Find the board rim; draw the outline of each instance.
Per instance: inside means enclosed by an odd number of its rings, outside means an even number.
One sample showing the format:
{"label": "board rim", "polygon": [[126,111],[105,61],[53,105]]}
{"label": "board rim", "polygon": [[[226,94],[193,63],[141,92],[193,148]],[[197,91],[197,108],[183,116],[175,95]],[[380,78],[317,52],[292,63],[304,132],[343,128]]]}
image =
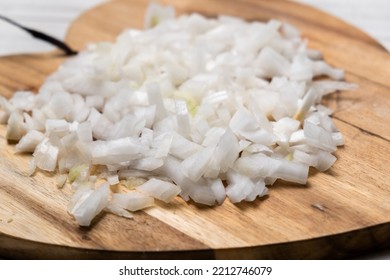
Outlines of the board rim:
{"label": "board rim", "polygon": [[[8,235],[0,232],[0,245],[6,241],[20,243],[27,242],[26,249],[33,243],[47,246],[55,248],[63,248],[64,252],[68,250],[73,252],[69,255],[65,254],[66,258],[71,258],[75,252],[81,256],[85,254],[86,257],[97,256],[100,254],[103,259],[108,255],[112,254],[114,259],[118,254],[128,259],[129,254],[134,254],[135,258],[160,258],[167,258],[167,255],[181,258],[188,254],[208,258],[220,258],[224,259],[230,256],[228,250],[233,250],[241,252],[248,250],[256,250],[260,251],[268,248],[271,253],[273,246],[304,246],[300,243],[322,241],[335,236],[341,239],[346,237],[350,234],[361,234],[367,237],[371,237],[373,228],[383,230],[390,235],[390,222],[379,224],[360,229],[334,234],[316,237],[315,238],[298,240],[278,243],[253,246],[229,248],[189,250],[169,251],[125,251],[92,249],[75,247],[42,242]],[[107,2],[97,6],[81,14],[78,18],[74,20],[66,35],[67,42],[72,31],[72,26],[88,14],[93,12],[98,9],[102,9],[106,5],[110,5],[114,2],[124,1],[122,0],[114,0],[116,1]],[[388,53],[384,46],[379,43],[371,36],[350,24],[342,21],[346,25],[367,37],[371,42],[370,44],[374,45],[379,49]],[[320,11],[310,6],[305,5],[301,3],[294,2],[295,5],[301,6],[321,12],[324,16],[333,18],[340,20],[339,18]],[[390,248],[390,240],[383,240],[384,248]],[[312,258],[326,258],[330,255],[322,255],[320,254]],[[42,255],[37,254],[35,258],[41,258]],[[298,255],[292,258],[305,258]],[[51,258],[48,254],[42,258]],[[345,251],[347,257],[352,255]],[[12,256],[12,253],[5,256]],[[6,247],[0,246],[1,249]],[[29,256],[35,256],[33,254]]]}

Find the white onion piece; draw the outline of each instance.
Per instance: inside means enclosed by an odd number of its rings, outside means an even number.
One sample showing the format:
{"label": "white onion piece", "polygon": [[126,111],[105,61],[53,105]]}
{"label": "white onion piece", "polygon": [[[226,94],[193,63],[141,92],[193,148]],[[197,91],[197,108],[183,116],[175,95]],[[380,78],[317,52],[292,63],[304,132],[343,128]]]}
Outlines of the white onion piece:
{"label": "white onion piece", "polygon": [[50,116],[48,117],[55,119],[53,118],[61,119],[67,117],[67,116],[71,111],[73,108],[73,104],[74,106],[73,100],[71,96],[68,92],[58,92],[53,94],[47,106],[48,110],[50,107],[50,111],[54,113],[54,116]]}
{"label": "white onion piece", "polygon": [[28,176],[32,176],[35,172],[36,171],[36,167],[35,158],[32,158],[29,162],[28,172]]}
{"label": "white onion piece", "polygon": [[[182,185],[188,187],[186,191],[191,199],[197,203],[206,205],[211,206],[215,205],[217,198],[217,194],[220,200],[221,199],[220,195],[223,196],[220,194],[215,192],[211,187],[213,183],[213,181],[207,181],[202,179],[198,180],[195,184],[193,181],[185,179]],[[184,190],[183,186],[182,189]]]}
{"label": "white onion piece", "polygon": [[32,111],[32,110],[35,106],[35,99],[36,95],[32,92],[28,91],[19,91],[14,93],[14,94],[10,100],[10,104],[11,104],[17,109],[25,111]]}
{"label": "white onion piece", "polygon": [[50,171],[54,171],[56,167],[59,150],[58,147],[54,146],[47,137],[39,144],[38,144],[33,154],[33,155],[35,159],[35,163],[37,167],[43,170]]}
{"label": "white onion piece", "polygon": [[113,194],[112,199],[110,202],[110,207],[120,208],[128,210],[134,212],[154,205],[154,200],[153,198],[142,193],[132,191],[127,193],[121,194]]}
{"label": "white onion piece", "polygon": [[186,177],[182,172],[178,172],[182,166],[180,166],[181,162],[177,159],[169,155],[165,160],[163,165],[160,169],[170,178],[171,178],[176,185],[180,186],[181,190],[180,195],[183,199],[187,201],[191,197],[195,202],[207,205],[214,205],[216,200],[216,195],[211,188],[210,183],[213,183],[212,179],[207,181],[202,178],[195,182]]}
{"label": "white onion piece", "polygon": [[220,164],[220,170],[221,172],[225,172],[232,167],[234,163],[239,156],[239,152],[240,150],[237,137],[235,136],[229,128],[227,128],[225,132],[221,137],[215,152],[215,156],[216,158]]}
{"label": "white onion piece", "polygon": [[141,179],[142,178],[146,178],[151,175],[153,175],[149,172],[140,170],[132,169],[123,169],[118,171],[118,175],[120,179],[137,178]]}
{"label": "white onion piece", "polygon": [[63,175],[59,175],[56,180],[56,184],[58,188],[63,188],[63,187],[65,184],[67,180],[68,176],[65,174],[61,174]]}
{"label": "white onion piece", "polygon": [[140,143],[146,147],[151,147],[153,142],[153,134],[154,136],[153,130],[152,130],[148,128],[144,128],[141,133],[140,142]]}
{"label": "white onion piece", "polygon": [[254,180],[252,178],[253,187],[252,191],[246,196],[245,201],[253,201],[258,197],[262,197],[268,194],[268,188],[265,187],[265,183],[263,178],[259,178]]}
{"label": "white onion piece", "polygon": [[345,143],[345,141],[341,133],[339,132],[334,132],[336,133],[332,133],[332,138],[334,142],[336,145],[337,146],[343,146]]}
{"label": "white onion piece", "polygon": [[79,207],[93,192],[94,191],[92,188],[84,186],[79,188],[78,188],[76,192],[74,192],[72,196],[68,205],[67,209],[70,214],[73,214],[73,211]]}
{"label": "white onion piece", "polygon": [[175,16],[175,10],[170,6],[164,7],[157,4],[153,2],[151,2],[148,8],[145,16],[144,23],[145,28],[151,28],[156,26],[165,20],[174,18]]}
{"label": "white onion piece", "polygon": [[122,217],[130,219],[134,217],[132,213],[131,213],[125,209],[116,205],[116,204],[111,203],[111,200],[110,203],[106,206],[105,211],[109,212],[120,217]]}
{"label": "white onion piece", "polygon": [[293,153],[293,157],[294,161],[296,161],[305,164],[309,166],[317,166],[318,162],[318,156],[316,155],[312,155],[300,150],[296,149]]}
{"label": "white onion piece", "polygon": [[76,131],[77,131],[77,135],[79,140],[83,142],[93,142],[92,129],[90,122],[84,122],[79,124]]}
{"label": "white onion piece", "polygon": [[187,158],[200,151],[202,147],[198,144],[194,142],[190,141],[179,134],[173,132],[173,136],[171,144],[169,153],[174,156],[178,158],[183,160]]}
{"label": "white onion piece", "polygon": [[17,141],[21,139],[27,132],[27,126],[25,125],[23,116],[20,111],[16,110],[11,113],[9,119],[8,118],[6,137],[9,140],[13,140]]}
{"label": "white onion piece", "polygon": [[173,135],[170,133],[161,133],[161,134],[155,137],[154,136],[154,140],[152,144],[152,149],[153,147],[155,152],[153,154],[155,158],[162,158],[167,156],[170,150],[170,148],[172,144],[173,139]]}
{"label": "white onion piece", "polygon": [[256,120],[248,111],[242,109],[237,111],[230,121],[229,126],[234,133],[239,136],[245,139],[252,141],[252,142],[267,145],[271,145],[275,143],[276,137],[264,129],[260,127]]}
{"label": "white onion piece", "polygon": [[48,135],[52,134],[56,134],[57,136],[62,137],[69,133],[70,129],[70,125],[67,121],[58,119],[47,119],[45,123],[45,130]]}
{"label": "white onion piece", "polygon": [[[320,102],[322,97],[326,95],[337,91],[348,90],[353,90],[357,88],[357,85],[355,84],[338,81],[327,80],[323,80],[321,81],[315,81],[311,83],[312,87],[315,88],[318,93],[318,96],[316,102]],[[319,109],[320,108],[324,106],[319,105]]]}
{"label": "white onion piece", "polygon": [[152,178],[145,183],[137,188],[137,190],[141,192],[149,195],[155,198],[163,201],[167,203],[169,202],[181,192],[181,189],[177,185],[164,181]]}
{"label": "white onion piece", "polygon": [[35,149],[38,144],[42,142],[45,137],[44,134],[38,131],[34,130],[30,130],[27,134],[23,136],[15,147],[16,150],[20,152],[34,152]]}
{"label": "white onion piece", "polygon": [[238,173],[246,176],[250,178],[263,177],[269,177],[273,175],[278,167],[279,163],[277,160],[266,156],[262,154],[254,154],[246,157],[240,157],[235,163],[234,168]]}
{"label": "white onion piece", "polygon": [[[250,141],[246,140],[240,140],[238,144],[239,144],[239,151],[242,151],[247,148],[252,144]],[[267,147],[268,146],[262,145],[263,146]]]}
{"label": "white onion piece", "polygon": [[267,78],[270,78],[276,76],[282,76],[287,75],[290,68],[290,64],[288,60],[276,51],[273,49],[269,47],[264,47],[261,51],[258,57],[258,62],[257,60],[258,65],[263,72],[263,76]]}
{"label": "white onion piece", "polygon": [[281,31],[286,38],[290,39],[295,38],[299,38],[300,36],[300,31],[294,26],[286,22],[284,22],[281,27]]}
{"label": "white onion piece", "polygon": [[108,139],[110,132],[113,127],[113,124],[109,121],[107,117],[106,117],[95,109],[93,108],[92,108],[89,115],[88,120],[91,124],[92,128],[93,136],[98,139]]}
{"label": "white onion piece", "polygon": [[138,107],[134,108],[134,113],[136,117],[140,118],[145,120],[145,128],[151,128],[153,124],[155,118],[156,110],[156,106],[151,105],[153,106],[143,107]]}
{"label": "white onion piece", "polygon": [[1,117],[1,122],[2,124],[6,124],[11,113],[15,111],[16,109],[5,97],[1,96],[0,97],[0,107],[2,116]]}
{"label": "white onion piece", "polygon": [[306,55],[302,54],[297,54],[299,55],[294,56],[291,66],[289,70],[289,76],[291,80],[298,81],[308,81],[312,80],[313,76],[313,71],[311,67],[311,62],[309,58]]}
{"label": "white onion piece", "polygon": [[306,144],[298,144],[300,145],[295,145],[291,147],[292,149],[302,151],[306,153],[314,154],[318,152],[319,148],[311,146],[312,145]]}
{"label": "white onion piece", "polygon": [[210,183],[211,189],[215,195],[218,204],[222,204],[224,201],[226,197],[226,193],[225,188],[222,181],[219,179],[215,179],[217,180],[212,180]]}
{"label": "white onion piece", "polygon": [[275,171],[271,176],[271,177],[275,178],[279,178],[286,181],[293,182],[300,184],[306,184],[308,178],[309,166],[308,166],[304,164],[292,162],[290,161],[280,160],[279,163],[280,163],[278,167]]}
{"label": "white onion piece", "polygon": [[323,61],[313,61],[311,64],[312,70],[315,76],[319,76],[324,75],[331,77],[333,79],[338,80],[342,80],[344,77],[344,71],[340,69],[337,69],[333,68],[329,65]]}
{"label": "white onion piece", "polygon": [[131,166],[136,169],[139,170],[151,171],[156,169],[162,166],[164,162],[163,159],[154,157],[143,157],[145,158],[138,159],[133,161]]}
{"label": "white onion piece", "polygon": [[45,128],[45,123],[47,118],[41,110],[37,109],[33,109],[32,112],[32,118],[34,125],[31,129],[35,129],[39,131],[44,132]]}
{"label": "white onion piece", "polygon": [[296,119],[300,121],[306,117],[306,115],[309,111],[312,106],[315,105],[315,102],[318,96],[318,94],[317,90],[313,87],[311,87],[308,91],[304,97],[298,110],[298,111],[294,117]]}
{"label": "white onion piece", "polygon": [[226,190],[226,194],[232,203],[237,203],[243,200],[253,201],[256,197],[265,195],[267,193],[264,181],[262,180],[253,181],[247,177],[240,174],[234,171],[230,171],[228,174],[228,185]]}
{"label": "white onion piece", "polygon": [[319,151],[318,154],[318,162],[315,166],[318,170],[322,172],[327,170],[334,164],[337,159],[336,157],[329,152],[321,151]]}
{"label": "white onion piece", "polygon": [[324,129],[320,127],[315,125],[308,121],[304,121],[304,134],[309,144],[329,152],[333,152],[337,150],[336,143],[333,141],[332,134]]}
{"label": "white onion piece", "polygon": [[195,182],[199,180],[207,170],[208,169],[208,165],[211,160],[211,159],[214,154],[215,148],[213,147],[207,147],[198,152],[184,160],[181,164],[181,168],[179,172],[181,171],[184,175],[190,179]]}
{"label": "white onion piece", "polygon": [[92,159],[92,163],[97,164],[113,164],[136,159],[140,158],[142,153],[144,152],[144,147],[142,146],[137,138],[127,137],[114,140],[104,141],[96,141],[92,142],[89,146]]}
{"label": "white onion piece", "polygon": [[138,137],[145,126],[146,122],[145,119],[140,116],[139,117],[131,114],[132,115],[127,115],[125,116],[113,126],[108,136],[108,139],[115,139],[122,138],[130,136],[131,137]]}
{"label": "white onion piece", "polygon": [[92,106],[90,106],[90,107],[86,105],[84,99],[79,95],[75,94],[71,95],[71,96],[73,100],[73,106],[72,111],[68,114],[71,115],[67,118],[69,119],[73,119],[73,121],[80,122],[84,122],[87,118],[90,112]]}
{"label": "white onion piece", "polygon": [[289,161],[288,160],[271,158],[261,154],[256,154],[246,157],[242,157],[237,160],[234,169],[250,178],[263,177],[268,177],[279,178],[287,181],[294,182],[302,184],[306,184],[309,169],[307,165],[302,164]]}
{"label": "white onion piece", "polygon": [[102,110],[104,105],[104,97],[102,96],[94,95],[92,96],[87,96],[85,100],[85,102],[88,107],[92,107],[98,110]]}
{"label": "white onion piece", "polygon": [[176,112],[177,124],[178,132],[182,135],[186,137],[190,135],[191,130],[190,125],[190,121],[187,106],[185,101],[180,100],[176,100],[175,103]]}
{"label": "white onion piece", "polygon": [[86,190],[82,189],[75,193],[73,203],[73,207],[70,207],[69,211],[75,218],[77,222],[80,226],[89,226],[91,223],[94,217],[98,214],[107,206],[109,197],[109,184],[105,183],[100,186],[95,190]]}
{"label": "white onion piece", "polygon": [[161,94],[161,90],[159,84],[155,83],[151,83],[147,85],[148,98],[149,102],[150,105],[154,105],[156,108],[156,120],[160,120],[166,117],[167,113],[164,104],[163,99]]}
{"label": "white onion piece", "polygon": [[210,129],[209,130],[206,134],[201,144],[203,146],[216,146],[220,140],[221,136],[224,134],[225,130],[224,128],[220,127],[214,127]]}
{"label": "white onion piece", "polygon": [[280,139],[278,140],[282,142],[286,142],[290,139],[291,134],[298,130],[300,124],[299,121],[289,118],[283,118],[278,120],[278,121],[273,123],[273,131],[275,135]]}

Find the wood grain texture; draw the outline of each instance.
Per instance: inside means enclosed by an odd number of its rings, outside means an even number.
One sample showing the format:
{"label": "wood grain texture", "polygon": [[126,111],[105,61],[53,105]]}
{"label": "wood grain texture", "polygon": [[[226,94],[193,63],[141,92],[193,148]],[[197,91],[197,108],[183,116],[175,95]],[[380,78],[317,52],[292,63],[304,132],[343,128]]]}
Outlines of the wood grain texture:
{"label": "wood grain texture", "polygon": [[[24,258],[229,258],[345,258],[390,245],[390,166],[384,162],[390,159],[390,79],[390,55],[373,39],[356,29],[326,14],[292,2],[247,0],[181,1],[171,1],[179,13],[198,12],[211,16],[221,13],[240,16],[250,20],[263,20],[275,18],[295,24],[309,40],[311,47],[321,50],[326,60],[335,66],[346,69],[346,80],[359,84],[359,90],[329,96],[325,102],[336,111],[334,115],[336,124],[346,139],[346,145],[337,151],[338,160],[329,172],[319,173],[312,170],[308,184],[303,186],[279,182],[272,187],[268,197],[251,203],[232,204],[227,201],[220,207],[203,207],[177,199],[172,205],[161,204],[144,212],[137,213],[132,221],[108,214],[100,216],[90,229],[80,229],[66,212],[66,206],[70,193],[68,188],[56,189],[55,176],[39,172],[33,177],[26,177],[29,155],[15,155],[14,145],[8,145],[4,137],[6,127],[0,126],[0,253],[7,257]],[[66,40],[75,48],[82,49],[88,42],[114,39],[118,33],[127,27],[142,27],[144,11],[148,1],[140,0],[117,0],[91,10],[75,21]],[[49,54],[0,58],[0,92],[8,98],[16,89],[37,89],[47,75],[55,69],[64,58],[55,53]]]}

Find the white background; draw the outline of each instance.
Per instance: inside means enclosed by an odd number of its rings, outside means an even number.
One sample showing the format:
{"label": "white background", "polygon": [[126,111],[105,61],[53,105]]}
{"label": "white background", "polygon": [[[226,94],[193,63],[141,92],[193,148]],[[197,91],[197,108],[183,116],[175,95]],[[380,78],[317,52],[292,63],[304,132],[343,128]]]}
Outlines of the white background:
{"label": "white background", "polygon": [[[237,261],[237,260],[226,261],[217,260],[212,262],[205,260],[161,260],[157,261],[135,260],[123,261],[119,260],[111,261],[27,261],[2,261],[1,274],[3,278],[8,280],[31,279],[50,280],[54,279],[59,280],[80,279],[109,280],[125,280],[129,279],[152,280],[176,279],[195,280],[216,280],[220,279],[241,280],[263,279],[282,280],[289,279],[312,280],[346,279],[361,280],[373,279],[378,280],[388,280],[388,276],[387,261],[353,261],[349,260],[341,261],[336,260],[326,261],[312,261],[284,260],[278,261],[248,260]],[[271,274],[255,275],[245,274],[224,276],[218,275],[213,275],[215,268],[226,268],[239,267],[250,269],[256,267],[272,267]],[[126,268],[134,270],[145,269],[172,269],[176,268],[179,275],[173,276],[164,274],[160,276],[149,273],[141,275],[120,275],[119,270]],[[183,276],[185,269],[189,270],[200,269],[204,273],[190,276]]]}
{"label": "white background", "polygon": [[[87,9],[107,0],[0,0],[0,14],[11,18],[20,23],[32,28],[51,34],[59,39],[63,39],[70,22]],[[321,9],[342,19],[358,27],[376,39],[390,51],[390,0],[314,0],[296,0],[299,2],[305,3]],[[52,47],[43,42],[31,39],[29,35],[18,29],[4,22],[0,21],[0,55],[49,51]],[[390,250],[384,250],[363,257],[369,259],[390,259]]]}

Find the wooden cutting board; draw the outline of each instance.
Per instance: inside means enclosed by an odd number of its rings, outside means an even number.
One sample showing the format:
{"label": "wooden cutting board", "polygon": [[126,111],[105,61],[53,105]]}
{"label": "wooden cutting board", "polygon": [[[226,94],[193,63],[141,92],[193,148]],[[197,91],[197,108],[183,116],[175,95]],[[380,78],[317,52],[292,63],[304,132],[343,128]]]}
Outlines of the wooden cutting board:
{"label": "wooden cutting board", "polygon": [[[138,258],[173,259],[218,258],[269,258],[273,259],[306,258],[346,258],[390,245],[390,55],[375,41],[360,31],[333,17],[308,7],[287,1],[231,0],[171,0],[179,13],[199,12],[210,17],[221,13],[244,17],[249,20],[264,20],[275,18],[292,23],[302,30],[304,37],[308,38],[311,47],[322,51],[326,61],[335,66],[346,70],[346,80],[360,85],[358,90],[332,95],[324,101],[335,110],[334,117],[336,124],[346,139],[346,145],[337,151],[338,160],[329,172],[319,173],[312,170],[308,184],[304,186],[279,183],[270,188],[269,197],[250,203],[231,204],[227,201],[220,207],[203,207],[177,199],[173,205],[161,204],[144,212],[137,213],[132,221],[109,214],[102,214],[90,228],[80,228],[66,211],[70,193],[69,188],[57,189],[54,176],[39,171],[34,177],[26,177],[30,155],[20,155],[15,153],[14,145],[8,145],[5,139],[5,125],[0,127],[0,256],[8,258]],[[117,0],[98,7],[86,13],[73,23],[66,40],[73,48],[82,49],[89,42],[114,39],[119,32],[127,27],[143,27],[143,15],[148,1],[141,0]],[[36,90],[47,76],[65,59],[56,53],[38,55],[24,55],[0,58],[0,93],[8,97],[16,90],[25,89]]]}

